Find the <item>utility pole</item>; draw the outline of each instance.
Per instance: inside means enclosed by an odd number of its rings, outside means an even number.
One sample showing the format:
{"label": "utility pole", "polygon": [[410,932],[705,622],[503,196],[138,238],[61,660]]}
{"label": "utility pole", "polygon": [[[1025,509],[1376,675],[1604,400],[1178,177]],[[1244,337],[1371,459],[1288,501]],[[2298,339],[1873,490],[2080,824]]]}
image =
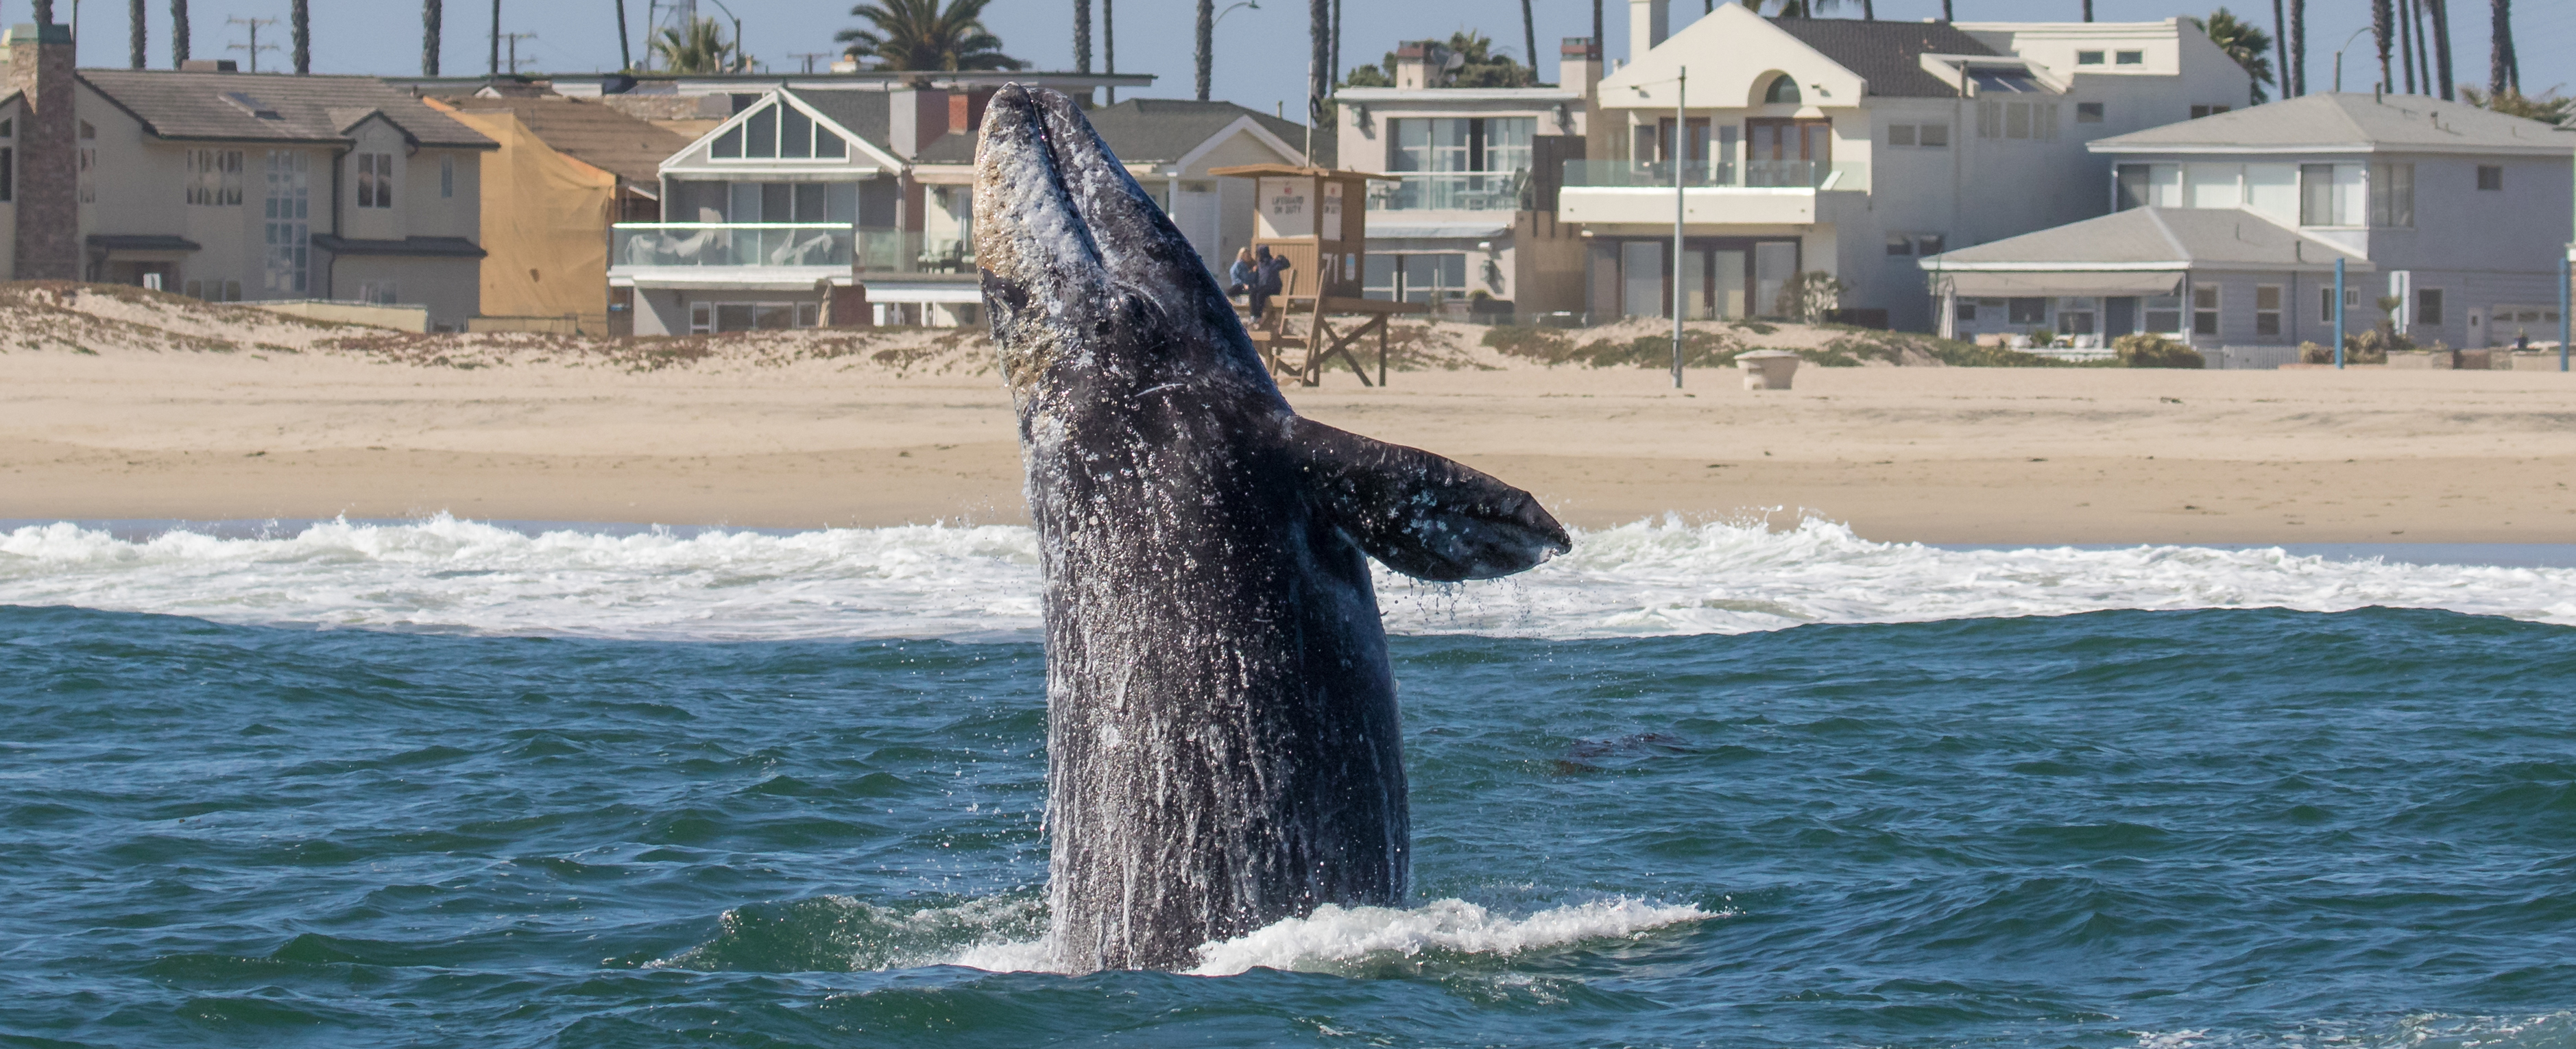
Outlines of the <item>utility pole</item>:
{"label": "utility pole", "polygon": [[538,35],[534,33],[508,33],[502,35],[508,42],[508,51],[509,73],[515,77],[518,73],[518,64],[516,58],[516,43],[522,39],[535,39]]}
{"label": "utility pole", "polygon": [[276,18],[251,18],[229,17],[226,24],[246,25],[248,33],[248,44],[229,44],[227,50],[248,51],[248,70],[254,73],[258,71],[258,56],[261,51],[279,51],[277,44],[262,45],[257,41],[260,26],[277,24]]}
{"label": "utility pole", "polygon": [[1688,152],[1688,123],[1686,119],[1687,67],[1678,69],[1672,155],[1676,209],[1673,231],[1673,261],[1670,281],[1673,313],[1672,356],[1672,375],[1674,388],[1681,389],[1684,383],[1683,335],[1684,305],[1687,297],[1681,280],[1684,252],[1684,229],[1686,206],[1684,173]]}
{"label": "utility pole", "polygon": [[621,62],[621,72],[633,70],[633,65],[624,0],[613,0],[616,9],[615,13],[618,25]]}

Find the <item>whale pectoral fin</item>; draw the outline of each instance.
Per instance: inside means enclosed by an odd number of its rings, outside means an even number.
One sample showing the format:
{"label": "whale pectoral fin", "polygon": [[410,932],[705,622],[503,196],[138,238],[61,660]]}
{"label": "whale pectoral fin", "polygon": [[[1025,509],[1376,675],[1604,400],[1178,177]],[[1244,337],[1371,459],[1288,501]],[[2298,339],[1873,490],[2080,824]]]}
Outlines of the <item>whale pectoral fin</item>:
{"label": "whale pectoral fin", "polygon": [[1474,469],[1427,451],[1381,442],[1300,418],[1291,423],[1290,445],[1303,478],[1325,518],[1347,533],[1362,549],[1395,571],[1418,578],[1441,582],[1500,577],[1525,570],[1572,548],[1567,533],[1533,496]]}

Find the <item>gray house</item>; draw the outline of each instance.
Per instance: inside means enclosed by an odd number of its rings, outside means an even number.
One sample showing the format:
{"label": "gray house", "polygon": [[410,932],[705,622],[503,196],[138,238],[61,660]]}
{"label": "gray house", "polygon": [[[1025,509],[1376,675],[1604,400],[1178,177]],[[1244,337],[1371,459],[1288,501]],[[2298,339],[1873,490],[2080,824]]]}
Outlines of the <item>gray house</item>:
{"label": "gray house", "polygon": [[[2423,96],[2314,95],[2102,139],[2088,148],[2115,161],[2107,194],[2115,215],[1928,257],[1923,264],[1941,305],[1939,328],[1955,337],[2048,330],[2098,342],[2139,331],[2176,334],[2240,367],[2288,361],[2300,341],[2330,342],[2336,305],[2331,288],[2334,258],[2345,258],[2348,332],[2387,321],[2419,343],[2476,348],[2557,329],[2557,267],[2571,237],[2571,136],[2532,121]],[[2380,310],[2382,296],[2400,300],[2394,311]]]}

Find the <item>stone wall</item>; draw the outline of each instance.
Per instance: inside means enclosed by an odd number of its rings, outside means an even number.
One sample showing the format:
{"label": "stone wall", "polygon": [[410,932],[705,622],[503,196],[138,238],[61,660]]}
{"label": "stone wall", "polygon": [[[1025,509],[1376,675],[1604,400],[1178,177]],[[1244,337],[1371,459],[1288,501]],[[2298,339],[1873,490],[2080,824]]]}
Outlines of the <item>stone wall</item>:
{"label": "stone wall", "polygon": [[25,94],[25,120],[18,132],[14,278],[21,280],[75,280],[81,278],[74,102],[73,49],[69,26],[49,24],[12,26],[4,37],[8,54],[7,87]]}

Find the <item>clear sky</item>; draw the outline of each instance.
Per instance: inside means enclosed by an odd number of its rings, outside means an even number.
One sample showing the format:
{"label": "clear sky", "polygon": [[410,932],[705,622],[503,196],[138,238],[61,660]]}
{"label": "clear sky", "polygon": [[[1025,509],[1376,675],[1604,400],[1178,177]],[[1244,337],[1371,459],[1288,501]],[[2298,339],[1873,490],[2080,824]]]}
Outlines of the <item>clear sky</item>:
{"label": "clear sky", "polygon": [[[1223,17],[1216,34],[1215,96],[1266,110],[1282,103],[1292,117],[1302,108],[1307,10],[1302,0],[1262,0]],[[418,73],[421,39],[419,5],[411,0],[312,0],[316,72]],[[1344,62],[1373,61],[1402,39],[1442,37],[1462,27],[1485,32],[1517,56],[1521,36],[1518,0],[1345,0]],[[518,43],[520,66],[526,71],[589,72],[618,66],[615,0],[502,0],[504,30],[535,35]],[[1149,96],[1188,97],[1192,90],[1193,0],[1116,0],[1119,70],[1160,75]],[[802,69],[799,53],[832,53],[834,31],[852,25],[848,0],[725,0],[741,18],[749,51],[777,71]],[[2526,89],[2536,94],[2558,84],[2576,91],[2576,1],[2519,0],[2515,29]],[[262,69],[286,68],[285,0],[192,0],[193,56],[244,58],[247,33],[231,18],[279,18],[282,24],[261,28]],[[986,19],[1011,54],[1050,69],[1071,68],[1071,0],[993,0]],[[2309,0],[2309,83],[2318,90],[2331,86],[2333,51],[2353,31],[2367,26],[2369,0]],[[442,72],[469,75],[486,69],[492,6],[487,0],[448,0]],[[126,65],[128,24],[123,0],[89,0],[82,4],[82,65]],[[2455,79],[2483,85],[2488,65],[2488,3],[2453,0]],[[1555,41],[1588,33],[1590,6],[1579,0],[1533,0],[1545,76],[1555,79]],[[2028,20],[2079,18],[2080,0],[1953,0],[1961,19]],[[2101,20],[2154,20],[2208,9],[2155,0],[2095,0]],[[148,0],[151,63],[165,68],[169,59],[169,0]],[[2346,56],[2346,87],[2365,90],[2371,79],[2371,46],[2366,33]],[[1918,19],[1938,14],[1940,0],[1877,0],[1882,19]],[[1626,56],[1626,1],[1606,0],[1604,17],[1612,57]],[[640,50],[648,0],[624,0],[636,47]],[[27,20],[30,0],[0,0],[0,21]],[[2269,27],[2270,7],[2241,4],[2238,13]],[[1701,3],[1675,0],[1676,19],[1697,17]],[[700,0],[701,13],[723,18],[715,0]],[[59,18],[70,13],[71,0],[56,0]]]}

